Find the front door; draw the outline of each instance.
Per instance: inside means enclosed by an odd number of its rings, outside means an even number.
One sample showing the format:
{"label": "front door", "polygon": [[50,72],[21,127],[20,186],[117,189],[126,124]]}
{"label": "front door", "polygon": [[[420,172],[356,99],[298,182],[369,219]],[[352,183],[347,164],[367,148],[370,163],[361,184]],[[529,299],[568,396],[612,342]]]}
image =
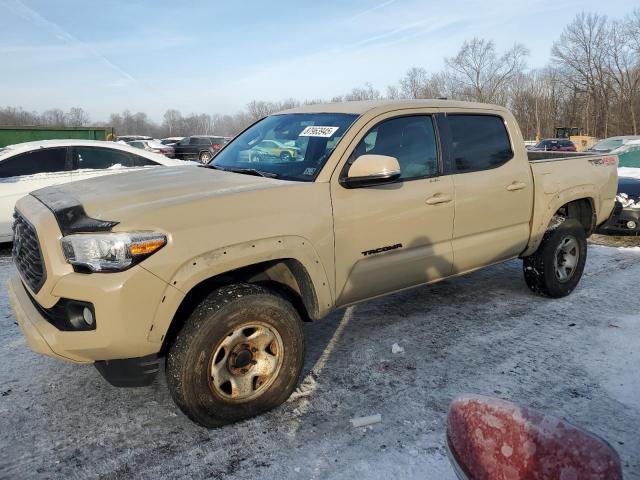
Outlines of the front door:
{"label": "front door", "polygon": [[190,137],[186,137],[176,143],[174,147],[175,153],[175,158],[184,160],[188,159],[194,147],[190,146],[191,139]]}
{"label": "front door", "polygon": [[[396,113],[373,121],[360,137],[350,157],[351,161],[365,153],[392,156],[398,159],[401,169],[401,177],[396,183],[381,186],[348,189],[341,186],[336,175],[331,186],[334,215],[337,305],[344,305],[448,276],[452,268],[452,252],[451,243],[454,206],[452,177],[441,177],[441,164],[434,118],[426,114],[400,116]],[[340,175],[347,174],[343,167]]]}

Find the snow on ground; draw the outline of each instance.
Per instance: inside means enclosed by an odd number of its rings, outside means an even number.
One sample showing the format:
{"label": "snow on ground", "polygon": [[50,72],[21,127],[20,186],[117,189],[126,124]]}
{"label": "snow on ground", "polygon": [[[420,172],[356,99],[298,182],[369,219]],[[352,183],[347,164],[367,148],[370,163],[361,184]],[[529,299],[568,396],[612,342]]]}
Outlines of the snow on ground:
{"label": "snow on ground", "polygon": [[[638,313],[637,287],[640,276],[640,249],[591,246],[584,279],[570,298],[546,300],[530,293],[523,282],[520,261],[511,261],[463,277],[397,294],[333,314],[327,319],[306,326],[307,362],[301,387],[284,406],[252,420],[210,431],[190,423],[171,402],[163,376],[151,388],[115,389],[102,380],[93,367],[69,365],[32,353],[24,343],[7,304],[6,291],[0,291],[0,477],[100,478],[158,478],[162,477],[217,478],[287,478],[342,479],[353,478],[454,479],[444,449],[445,416],[450,400],[463,392],[493,395],[565,417],[607,439],[621,455],[626,479],[640,479],[640,369],[640,317]],[[352,428],[350,418],[381,413],[382,422],[363,428]],[[0,252],[0,281],[4,282],[12,270],[7,250]]]}

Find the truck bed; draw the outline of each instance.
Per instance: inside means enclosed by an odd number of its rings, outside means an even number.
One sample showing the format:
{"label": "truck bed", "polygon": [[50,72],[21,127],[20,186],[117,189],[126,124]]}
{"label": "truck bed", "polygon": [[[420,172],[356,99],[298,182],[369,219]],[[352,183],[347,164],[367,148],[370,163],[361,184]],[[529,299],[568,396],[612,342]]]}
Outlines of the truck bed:
{"label": "truck bed", "polygon": [[534,204],[530,244],[524,255],[531,254],[537,247],[549,224],[549,212],[554,212],[569,200],[589,197],[593,203],[592,207],[595,215],[594,222],[596,226],[606,221],[613,209],[617,187],[617,156],[608,154],[602,155],[580,152],[549,152],[527,152],[534,181]]}
{"label": "truck bed", "polygon": [[566,159],[573,159],[577,157],[592,156],[596,154],[589,152],[577,152],[555,151],[527,151],[527,154],[529,162],[533,162],[552,161]]}

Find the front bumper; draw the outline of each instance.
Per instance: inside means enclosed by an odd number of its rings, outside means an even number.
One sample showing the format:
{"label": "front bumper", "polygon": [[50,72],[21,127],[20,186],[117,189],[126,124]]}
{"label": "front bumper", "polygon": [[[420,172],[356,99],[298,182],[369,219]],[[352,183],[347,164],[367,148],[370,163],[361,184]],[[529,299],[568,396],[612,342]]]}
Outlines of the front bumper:
{"label": "front bumper", "polygon": [[78,363],[89,363],[91,362],[68,358],[58,354],[53,351],[46,339],[47,337],[52,338],[55,334],[56,329],[45,320],[40,314],[30,300],[27,293],[18,276],[14,275],[7,283],[8,294],[10,303],[18,322],[19,328],[26,339],[28,344],[33,351],[62,360],[71,361]]}
{"label": "front bumper", "polygon": [[[624,208],[621,203],[617,202],[609,219],[603,224],[596,229],[596,233],[604,235],[618,236],[627,235],[640,235],[640,209],[634,208]],[[635,222],[635,228],[629,228],[627,224],[630,222]]]}
{"label": "front bumper", "polygon": [[9,298],[21,330],[30,346],[34,351],[62,360],[78,363],[91,363],[95,361],[125,359],[147,356],[159,352],[162,343],[149,341],[149,335],[157,307],[160,303],[167,287],[166,283],[140,267],[135,267],[127,271],[114,274],[88,274],[73,273],[63,277],[58,281],[51,293],[56,297],[91,302],[95,307],[96,330],[76,331],[66,331],[57,329],[37,308],[18,275],[13,275],[8,284]]}

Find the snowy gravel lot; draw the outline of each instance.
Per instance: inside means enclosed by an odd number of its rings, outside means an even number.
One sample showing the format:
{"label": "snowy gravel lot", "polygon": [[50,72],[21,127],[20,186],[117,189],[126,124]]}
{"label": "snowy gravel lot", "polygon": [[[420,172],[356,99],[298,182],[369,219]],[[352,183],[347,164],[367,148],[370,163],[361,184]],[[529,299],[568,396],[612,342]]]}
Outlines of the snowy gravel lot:
{"label": "snowy gravel lot", "polygon": [[[94,368],[69,365],[32,353],[22,338],[8,305],[4,287],[0,291],[0,478],[164,478],[392,478],[453,479],[443,445],[446,410],[452,397],[464,392],[488,394],[526,404],[569,419],[609,440],[622,456],[626,479],[640,479],[640,322],[638,292],[640,273],[640,247],[621,248],[591,245],[584,278],[576,291],[568,298],[552,301],[533,296],[523,282],[520,261],[513,261],[466,276],[387,297],[343,311],[305,327],[308,355],[302,385],[289,401],[275,411],[243,423],[209,431],[190,423],[172,403],[163,376],[151,387],[136,389],[115,389],[102,380]],[[366,428],[351,428],[349,418],[380,413],[383,422]],[[7,249],[0,250],[0,279],[2,285],[13,269]],[[404,348],[404,353],[391,353],[394,342]]]}

